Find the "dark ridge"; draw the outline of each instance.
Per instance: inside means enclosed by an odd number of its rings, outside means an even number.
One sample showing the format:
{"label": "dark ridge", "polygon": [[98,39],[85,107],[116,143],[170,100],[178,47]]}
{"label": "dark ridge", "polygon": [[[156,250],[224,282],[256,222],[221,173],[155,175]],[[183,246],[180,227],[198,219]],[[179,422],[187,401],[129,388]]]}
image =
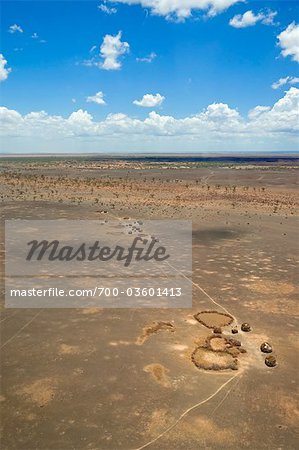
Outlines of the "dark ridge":
{"label": "dark ridge", "polygon": [[[165,163],[176,163],[174,162],[183,163],[203,163],[207,162],[212,163],[271,163],[288,162],[286,161],[295,162],[299,162],[299,157],[275,156],[262,156],[258,157],[244,156],[225,156],[213,157],[191,156],[127,156],[117,157],[111,156],[108,160],[120,160],[132,162],[142,162]],[[88,158],[89,160],[98,161],[104,160],[102,157],[96,156]]]}

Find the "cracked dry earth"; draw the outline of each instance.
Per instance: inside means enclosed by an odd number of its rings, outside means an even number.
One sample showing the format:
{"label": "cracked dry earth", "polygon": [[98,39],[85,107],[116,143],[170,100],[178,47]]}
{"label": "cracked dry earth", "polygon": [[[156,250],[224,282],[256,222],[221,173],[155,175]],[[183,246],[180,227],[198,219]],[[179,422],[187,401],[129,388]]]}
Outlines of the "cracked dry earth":
{"label": "cracked dry earth", "polygon": [[[152,218],[186,217],[193,219],[193,305],[192,309],[28,309],[1,309],[1,354],[2,366],[1,395],[2,417],[1,424],[2,448],[6,450],[68,450],[72,449],[127,450],[147,448],[155,450],[194,450],[199,448],[294,449],[298,447],[298,404],[296,394],[298,379],[298,343],[297,231],[293,172],[279,172],[280,185],[273,186],[265,171],[238,171],[237,189],[242,193],[233,207],[231,197],[225,197],[227,178],[223,179],[225,170],[214,168],[211,178],[209,168],[201,177],[208,176],[212,186],[206,199],[200,191],[194,202],[185,178],[176,191],[171,183],[164,181],[164,171],[158,185],[164,189],[160,197],[148,176],[141,188],[148,193],[146,205],[134,188],[137,174],[128,179],[133,188],[121,192],[118,185],[97,187],[97,192],[85,194],[87,188],[81,171],[76,182],[76,196],[84,198],[77,203],[68,198],[70,187],[61,180],[55,184],[52,179],[36,181],[36,199],[32,195],[32,182],[23,166],[18,172],[18,181],[6,171],[1,188],[6,193],[2,203],[3,218],[61,219]],[[278,364],[273,368],[266,367],[260,346],[263,341],[271,342]],[[274,214],[276,203],[263,205],[261,201],[262,191],[252,191],[262,175],[267,198],[282,200]],[[180,172],[168,170],[167,179],[180,179]],[[223,186],[222,194],[211,198],[210,191],[217,191],[216,183]],[[241,322],[248,322],[252,329],[248,333],[240,331]],[[247,202],[241,186],[249,184],[250,198]],[[45,186],[45,182],[53,185],[53,194]],[[101,170],[97,168],[96,176],[101,181]],[[92,194],[100,203],[91,201]],[[156,194],[156,200],[150,197],[151,192]],[[231,333],[237,325],[238,334]],[[39,176],[38,169],[34,169],[35,176]],[[284,201],[291,198],[291,206]]]}

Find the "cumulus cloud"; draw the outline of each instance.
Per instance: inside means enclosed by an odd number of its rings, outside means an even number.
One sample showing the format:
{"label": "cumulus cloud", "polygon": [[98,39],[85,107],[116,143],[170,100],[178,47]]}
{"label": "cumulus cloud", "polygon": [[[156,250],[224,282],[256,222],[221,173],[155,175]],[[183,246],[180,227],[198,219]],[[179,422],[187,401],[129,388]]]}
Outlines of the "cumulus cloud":
{"label": "cumulus cloud", "polygon": [[79,109],[71,114],[67,120],[72,125],[78,125],[82,126],[87,125],[89,126],[93,124],[92,123],[93,117],[86,111],[81,110],[83,109]]}
{"label": "cumulus cloud", "polygon": [[127,42],[121,41],[122,33],[120,30],[116,35],[112,35],[106,34],[103,39],[102,43],[100,47],[100,52],[96,54],[97,46],[93,45],[88,52],[92,55],[91,58],[84,60],[80,63],[77,63],[89,67],[97,67],[101,69],[108,70],[117,70],[121,68],[121,64],[120,57],[125,54],[129,52],[130,47]]}
{"label": "cumulus cloud", "polygon": [[290,140],[295,143],[295,132],[299,130],[298,115],[299,89],[292,87],[272,106],[258,106],[249,112],[248,117],[242,117],[237,110],[224,103],[213,103],[197,114],[178,119],[172,116],[159,114],[153,111],[143,120],[131,117],[123,113],[109,114],[103,121],[96,121],[88,112],[81,109],[74,111],[67,119],[60,116],[52,116],[43,111],[22,115],[18,112],[4,107],[0,108],[1,136],[20,137],[33,137],[37,143],[40,137],[54,139],[87,137],[96,140],[107,138],[112,138],[121,142],[129,136],[141,142],[148,140],[155,143],[157,137],[162,138],[174,143],[180,138],[186,145],[192,142],[199,146],[204,142],[213,145],[218,142],[220,146],[229,145],[234,142],[241,146],[246,140],[251,146],[258,142],[264,142],[269,146],[278,141],[280,145]]}
{"label": "cumulus cloud", "polygon": [[133,103],[134,104],[138,106],[145,107],[153,107],[161,105],[165,99],[166,98],[158,93],[156,95],[150,94],[145,94],[142,98],[141,100],[134,100]]}
{"label": "cumulus cloud", "polygon": [[22,27],[16,24],[14,24],[10,26],[8,30],[9,32],[9,33],[13,34],[17,32],[22,33],[23,33],[23,29],[21,28]]}
{"label": "cumulus cloud", "polygon": [[181,21],[192,16],[192,11],[206,11],[208,15],[213,16],[223,11],[242,0],[107,0],[112,3],[118,3],[130,5],[139,5],[150,10],[153,14],[163,16],[167,19],[175,19]]}
{"label": "cumulus cloud", "polygon": [[106,70],[118,70],[121,66],[121,62],[119,61],[119,57],[129,52],[129,43],[121,41],[122,33],[120,30],[115,36],[107,34],[104,38],[100,48],[100,54],[103,59],[103,63],[101,65],[102,68]]}
{"label": "cumulus cloud", "polygon": [[96,94],[92,96],[88,96],[86,99],[87,102],[92,102],[101,105],[105,105],[106,103],[104,99],[104,95],[102,91],[100,91],[96,93]]}
{"label": "cumulus cloud", "polygon": [[7,79],[10,72],[11,72],[11,68],[7,68],[6,65],[7,65],[7,61],[4,57],[3,54],[0,54],[0,81],[3,81]]}
{"label": "cumulus cloud", "polygon": [[259,22],[265,25],[272,25],[274,17],[277,15],[277,12],[271,11],[269,10],[265,12],[260,11],[259,13],[255,14],[252,10],[248,10],[243,14],[239,14],[234,16],[229,22],[230,25],[235,28],[244,28],[256,25]]}
{"label": "cumulus cloud", "polygon": [[144,57],[138,57],[137,56],[136,61],[139,62],[151,63],[157,56],[155,52],[151,52],[150,54]]}
{"label": "cumulus cloud", "polygon": [[263,113],[264,113],[270,110],[271,108],[268,106],[259,106],[261,105],[257,106],[251,110],[249,111],[248,116],[251,119],[255,119]]}
{"label": "cumulus cloud", "polygon": [[281,54],[285,57],[290,56],[294,61],[299,62],[299,24],[296,24],[293,22],[283,31],[277,36],[278,40],[278,44],[282,49]]}
{"label": "cumulus cloud", "polygon": [[292,87],[285,93],[285,95],[274,104],[272,108],[266,109],[256,116],[251,118],[250,127],[256,130],[257,134],[262,132],[266,134],[268,129],[269,134],[277,133],[293,135],[296,139],[297,145],[298,147],[298,137],[297,137],[299,129],[298,113],[299,103],[299,89]]}
{"label": "cumulus cloud", "polygon": [[277,81],[273,83],[271,87],[276,90],[280,88],[280,87],[285,85],[288,84],[292,85],[295,84],[299,83],[299,77],[295,77],[287,76],[282,78],[281,78]]}
{"label": "cumulus cloud", "polygon": [[111,15],[117,13],[117,9],[115,7],[111,7],[107,6],[106,2],[103,3],[99,5],[98,4],[98,9],[103,12],[109,15]]}

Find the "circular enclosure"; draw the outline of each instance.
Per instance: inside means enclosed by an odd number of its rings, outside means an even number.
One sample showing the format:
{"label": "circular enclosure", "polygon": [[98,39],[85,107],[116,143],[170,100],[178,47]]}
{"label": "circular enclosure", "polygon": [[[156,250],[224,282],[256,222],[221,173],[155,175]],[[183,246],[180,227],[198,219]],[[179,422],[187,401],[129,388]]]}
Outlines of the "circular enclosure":
{"label": "circular enclosure", "polygon": [[233,321],[233,317],[228,314],[215,311],[203,311],[194,315],[195,319],[206,327],[211,329],[224,327],[230,325]]}
{"label": "circular enclosure", "polygon": [[238,366],[237,359],[235,358],[229,353],[225,351],[214,351],[208,348],[204,347],[197,347],[192,354],[192,361],[198,369],[211,370],[215,370],[215,371],[231,369],[232,370],[237,370]]}

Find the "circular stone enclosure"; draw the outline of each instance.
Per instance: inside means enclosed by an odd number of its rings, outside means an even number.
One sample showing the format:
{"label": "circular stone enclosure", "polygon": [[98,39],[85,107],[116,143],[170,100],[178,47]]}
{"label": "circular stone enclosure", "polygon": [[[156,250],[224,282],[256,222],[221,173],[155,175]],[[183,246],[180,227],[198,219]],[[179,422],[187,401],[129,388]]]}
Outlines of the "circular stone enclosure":
{"label": "circular stone enclosure", "polygon": [[206,327],[211,329],[224,327],[229,325],[234,321],[233,317],[228,314],[215,311],[203,311],[194,315],[194,318],[199,322]]}
{"label": "circular stone enclosure", "polygon": [[192,361],[198,369],[211,370],[215,370],[215,371],[231,369],[232,370],[238,370],[238,364],[237,359],[232,356],[232,355],[225,351],[214,351],[205,347],[197,347],[192,354]]}

